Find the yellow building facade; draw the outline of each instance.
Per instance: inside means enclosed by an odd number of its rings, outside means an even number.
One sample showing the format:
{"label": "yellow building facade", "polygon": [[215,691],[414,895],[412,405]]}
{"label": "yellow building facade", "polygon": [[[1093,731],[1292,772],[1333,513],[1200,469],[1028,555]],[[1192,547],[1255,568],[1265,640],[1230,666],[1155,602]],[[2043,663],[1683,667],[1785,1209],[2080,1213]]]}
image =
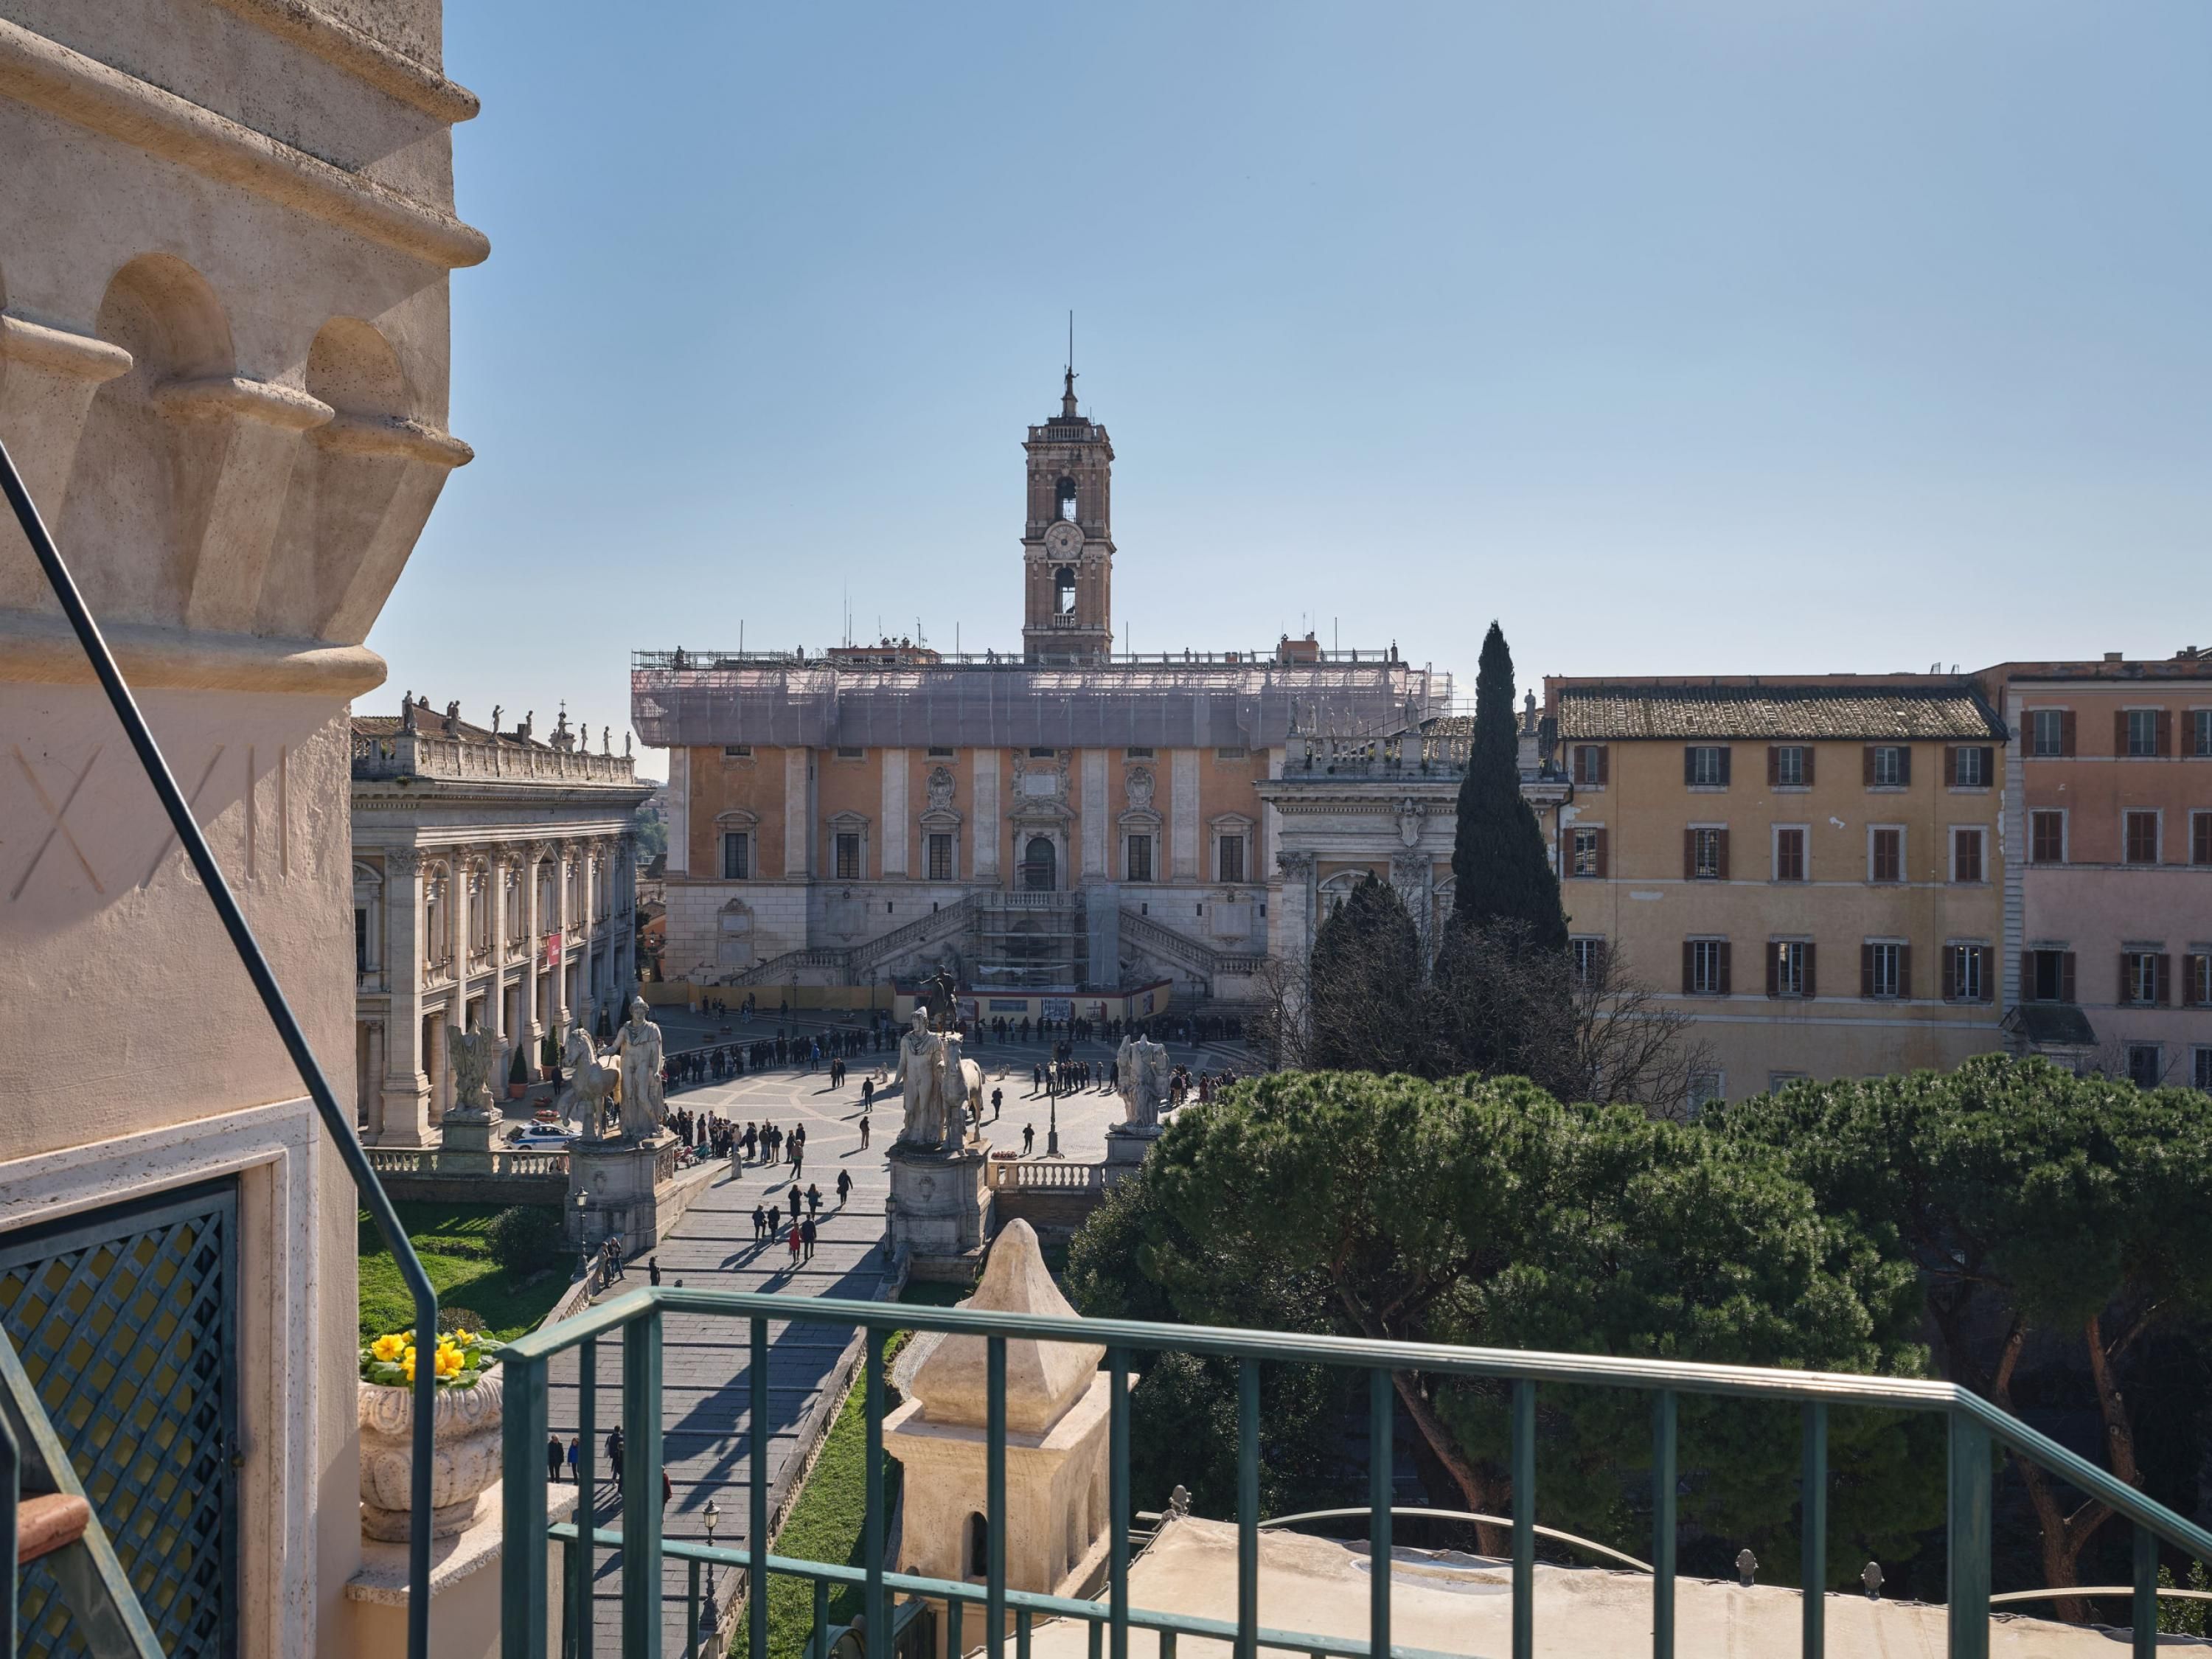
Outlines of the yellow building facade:
{"label": "yellow building facade", "polygon": [[1547,708],[1572,793],[1550,815],[1565,902],[1578,953],[1601,950],[1692,1021],[1688,1036],[1706,1054],[1697,1092],[1705,1098],[1743,1098],[1796,1077],[1831,1078],[1950,1066],[1998,1045],[2005,932],[2004,726],[1972,683],[1948,677],[1839,677],[1622,683],[1556,678],[1547,681]]}

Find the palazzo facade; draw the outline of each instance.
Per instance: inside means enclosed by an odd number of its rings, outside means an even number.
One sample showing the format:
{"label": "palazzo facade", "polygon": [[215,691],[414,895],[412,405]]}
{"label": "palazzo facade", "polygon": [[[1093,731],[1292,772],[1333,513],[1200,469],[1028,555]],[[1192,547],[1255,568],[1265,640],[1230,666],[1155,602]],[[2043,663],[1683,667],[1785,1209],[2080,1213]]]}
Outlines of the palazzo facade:
{"label": "palazzo facade", "polygon": [[1300,732],[1395,732],[1447,710],[1449,677],[1398,661],[1394,649],[1328,653],[1310,638],[1256,651],[1115,653],[1112,610],[1111,444],[1105,428],[1079,412],[1070,376],[1059,414],[1027,434],[1026,511],[1019,542],[1024,605],[1021,652],[948,654],[903,640],[810,654],[673,650],[638,653],[633,666],[633,723],[646,742],[670,750],[665,972],[670,979],[727,988],[872,984],[945,966],[975,996],[1012,1006],[1168,980],[1182,1003],[1246,1003],[1280,925],[1282,824],[1267,796]]}
{"label": "palazzo facade", "polygon": [[578,1025],[594,1032],[611,1026],[635,981],[636,810],[654,786],[636,777],[629,754],[591,753],[562,719],[548,740],[533,738],[529,719],[510,730],[477,726],[409,699],[399,716],[354,716],[352,744],[354,941],[356,994],[355,1059],[363,1140],[380,1146],[433,1145],[453,1096],[446,1030],[477,1028],[495,1038],[494,1090],[503,1088],[518,1046],[531,1079],[540,1076],[539,1044]]}

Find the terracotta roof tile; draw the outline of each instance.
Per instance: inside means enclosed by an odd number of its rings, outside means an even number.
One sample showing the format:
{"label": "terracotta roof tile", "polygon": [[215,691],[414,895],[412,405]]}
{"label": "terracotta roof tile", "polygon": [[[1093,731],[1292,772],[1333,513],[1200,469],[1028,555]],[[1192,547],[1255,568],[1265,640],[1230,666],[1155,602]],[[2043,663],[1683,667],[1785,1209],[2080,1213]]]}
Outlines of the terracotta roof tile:
{"label": "terracotta roof tile", "polygon": [[1717,739],[2002,740],[2004,727],[1974,688],[1958,682],[1944,681],[1923,686],[1746,684],[1578,684],[1559,687],[1557,695],[1560,739],[1566,741],[1601,739]]}

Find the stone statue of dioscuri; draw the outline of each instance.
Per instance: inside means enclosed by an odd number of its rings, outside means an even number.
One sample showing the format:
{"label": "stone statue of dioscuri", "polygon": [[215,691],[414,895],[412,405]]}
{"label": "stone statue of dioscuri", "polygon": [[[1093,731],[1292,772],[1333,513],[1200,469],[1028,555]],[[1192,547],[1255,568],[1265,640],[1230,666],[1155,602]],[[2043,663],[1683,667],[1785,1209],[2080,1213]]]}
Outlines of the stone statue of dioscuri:
{"label": "stone statue of dioscuri", "polygon": [[930,1031],[927,1011],[916,1008],[911,1030],[902,1037],[893,1074],[902,1089],[905,1113],[899,1143],[928,1152],[944,1150],[949,1142],[957,1146],[966,1139],[963,1109],[981,1097],[983,1077],[979,1063],[962,1057],[957,1035]]}
{"label": "stone statue of dioscuri", "polygon": [[617,1031],[612,1051],[620,1057],[622,1133],[625,1139],[645,1139],[655,1132],[661,1123],[664,1108],[662,1073],[663,1046],[660,1028],[647,1018],[648,1006],[641,996],[632,1001],[629,1019]]}
{"label": "stone statue of dioscuri", "polygon": [[1125,1036],[1116,1055],[1116,1085],[1124,1106],[1126,1123],[1133,1127],[1152,1128],[1158,1127],[1168,1095],[1168,1058],[1165,1046],[1140,1036]]}
{"label": "stone statue of dioscuri", "polygon": [[486,1079],[492,1061],[492,1038],[472,1025],[465,1031],[457,1025],[447,1026],[448,1059],[453,1086],[453,1104],[458,1110],[488,1110],[492,1101]]}

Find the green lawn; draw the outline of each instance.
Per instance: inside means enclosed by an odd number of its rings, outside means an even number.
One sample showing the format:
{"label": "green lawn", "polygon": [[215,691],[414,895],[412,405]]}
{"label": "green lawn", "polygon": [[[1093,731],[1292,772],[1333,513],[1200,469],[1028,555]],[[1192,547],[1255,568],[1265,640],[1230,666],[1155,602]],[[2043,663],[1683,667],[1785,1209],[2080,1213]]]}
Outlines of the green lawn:
{"label": "green lawn", "polygon": [[[856,1379],[776,1541],[776,1553],[793,1559],[860,1565],[866,1492],[865,1392]],[[772,1578],[769,1597],[769,1659],[801,1659],[812,1624],[812,1584],[801,1579]],[[911,1285],[900,1300],[918,1305],[950,1306],[964,1298],[965,1287],[933,1283]],[[830,1592],[829,1617],[832,1625],[848,1622],[860,1609],[859,1591],[837,1586]],[[899,1465],[890,1462],[886,1471],[886,1504],[894,1512],[897,1505]],[[908,1334],[892,1331],[884,1337],[886,1367]]]}
{"label": "green lawn", "polygon": [[[490,1335],[505,1341],[535,1328],[568,1287],[566,1258],[537,1275],[519,1277],[498,1267],[489,1257],[487,1237],[490,1224],[501,1206],[487,1204],[400,1203],[394,1206],[438,1293],[441,1309],[461,1307],[481,1316]],[[359,1213],[359,1310],[362,1342],[386,1333],[413,1328],[413,1302],[369,1215]]]}

